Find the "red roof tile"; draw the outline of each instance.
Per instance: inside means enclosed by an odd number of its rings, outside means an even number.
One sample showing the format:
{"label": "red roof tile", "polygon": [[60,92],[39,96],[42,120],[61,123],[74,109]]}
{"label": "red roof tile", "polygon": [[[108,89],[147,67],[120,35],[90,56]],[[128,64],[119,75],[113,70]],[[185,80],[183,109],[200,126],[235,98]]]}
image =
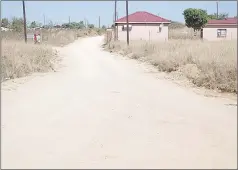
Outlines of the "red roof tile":
{"label": "red roof tile", "polygon": [[237,24],[238,19],[236,18],[227,18],[223,20],[209,20],[207,24]]}
{"label": "red roof tile", "polygon": [[[131,22],[145,23],[150,22],[171,22],[168,20],[163,18],[147,12],[143,11],[139,11],[137,12],[136,12],[132,14],[128,15],[128,21]],[[118,23],[119,22],[126,22],[126,16],[121,18],[115,21]]]}

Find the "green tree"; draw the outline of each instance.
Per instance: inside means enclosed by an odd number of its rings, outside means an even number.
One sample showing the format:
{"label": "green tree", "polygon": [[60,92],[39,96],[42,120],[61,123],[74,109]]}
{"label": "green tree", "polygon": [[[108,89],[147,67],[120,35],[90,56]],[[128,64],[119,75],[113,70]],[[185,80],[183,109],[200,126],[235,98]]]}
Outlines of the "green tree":
{"label": "green tree", "polygon": [[215,19],[222,20],[226,18],[228,18],[229,14],[227,13],[219,13],[217,18],[217,14],[215,13],[208,15],[208,19],[210,20]]}
{"label": "green tree", "polygon": [[84,21],[80,21],[79,24],[79,29],[81,29],[85,28]]}
{"label": "green tree", "polygon": [[19,32],[23,31],[24,26],[24,22],[22,18],[17,18],[15,17],[12,19],[11,26],[10,25],[11,29],[13,29],[15,31]]}
{"label": "green tree", "polygon": [[212,20],[217,19],[217,14],[215,13],[213,14],[209,14],[208,16],[208,20]]}
{"label": "green tree", "polygon": [[94,24],[88,24],[88,28],[93,29],[94,28]]}
{"label": "green tree", "polygon": [[31,28],[36,28],[37,26],[36,21],[32,21],[34,22],[31,22],[30,27]]}
{"label": "green tree", "polygon": [[69,24],[70,23],[66,23],[62,24],[63,29],[64,28],[77,29],[81,29],[85,27],[84,24],[84,22],[82,21],[78,22],[72,22]]}
{"label": "green tree", "polygon": [[220,13],[218,16],[219,21],[220,20],[224,20],[222,19],[228,18],[229,14],[227,13]]}
{"label": "green tree", "polygon": [[1,22],[1,26],[7,28],[9,26],[9,22],[7,18],[2,18]]}
{"label": "green tree", "polygon": [[106,30],[106,26],[104,25],[103,24],[102,29]]}
{"label": "green tree", "polygon": [[195,29],[194,30],[194,31],[199,30],[200,30],[204,27],[208,20],[207,14],[206,10],[191,8],[187,8],[189,9],[185,9],[183,13],[185,21],[187,27]]}

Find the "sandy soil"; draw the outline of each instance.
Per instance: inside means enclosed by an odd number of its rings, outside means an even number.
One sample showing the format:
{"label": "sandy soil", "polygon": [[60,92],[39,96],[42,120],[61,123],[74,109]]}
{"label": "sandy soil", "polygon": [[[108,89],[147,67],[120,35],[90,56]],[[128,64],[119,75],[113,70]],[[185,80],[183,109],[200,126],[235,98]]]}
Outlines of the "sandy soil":
{"label": "sandy soil", "polygon": [[237,107],[232,105],[232,101],[219,98],[211,98],[199,95],[168,80],[159,79],[134,60],[129,60],[104,51],[99,47],[104,37],[94,37],[80,40],[61,49],[60,54],[63,58],[61,67],[55,72],[33,77],[21,84],[8,81],[3,84],[2,95],[2,168],[86,168],[237,168]]}

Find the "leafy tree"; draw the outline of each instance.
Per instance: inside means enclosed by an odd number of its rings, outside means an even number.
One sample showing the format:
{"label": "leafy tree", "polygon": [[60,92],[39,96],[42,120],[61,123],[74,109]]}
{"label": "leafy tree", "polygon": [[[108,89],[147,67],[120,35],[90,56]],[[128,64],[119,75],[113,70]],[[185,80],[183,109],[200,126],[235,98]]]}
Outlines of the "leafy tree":
{"label": "leafy tree", "polygon": [[9,22],[7,18],[2,18],[1,22],[1,26],[7,28],[9,26]]}
{"label": "leafy tree", "polygon": [[220,20],[224,20],[222,19],[228,18],[229,14],[227,13],[220,13],[218,16],[219,21]]}
{"label": "leafy tree", "polygon": [[92,28],[94,28],[94,24],[88,24],[88,28],[94,29]]}
{"label": "leafy tree", "polygon": [[185,9],[183,13],[185,21],[187,27],[195,29],[194,30],[194,31],[199,30],[200,30],[204,27],[208,20],[207,14],[206,10],[191,8],[187,8],[189,9]]}
{"label": "leafy tree", "polygon": [[48,28],[53,28],[54,25],[52,21],[50,20],[47,25]]}
{"label": "leafy tree", "polygon": [[217,14],[215,13],[213,14],[209,14],[208,16],[208,20],[212,20],[217,19]]}
{"label": "leafy tree", "polygon": [[15,17],[12,19],[11,26],[10,25],[11,29],[13,29],[15,31],[19,32],[23,31],[24,26],[24,22],[22,18],[17,18]]}
{"label": "leafy tree", "polygon": [[36,28],[37,26],[36,21],[32,21],[34,22],[31,22],[30,27],[31,28]]}
{"label": "leafy tree", "polygon": [[68,23],[64,23],[63,25],[62,23],[62,28],[69,28],[69,24]]}
{"label": "leafy tree", "polygon": [[215,13],[208,15],[208,18],[209,20],[214,19],[222,20],[226,18],[228,18],[229,14],[227,13],[222,13],[218,14],[218,18],[217,19],[217,14]]}
{"label": "leafy tree", "polygon": [[102,29],[106,29],[106,26],[104,25],[103,24]]}
{"label": "leafy tree", "polygon": [[78,22],[80,23],[74,22],[70,23],[66,23],[62,24],[62,27],[65,28],[76,29],[80,29],[85,28],[84,23],[83,21]]}

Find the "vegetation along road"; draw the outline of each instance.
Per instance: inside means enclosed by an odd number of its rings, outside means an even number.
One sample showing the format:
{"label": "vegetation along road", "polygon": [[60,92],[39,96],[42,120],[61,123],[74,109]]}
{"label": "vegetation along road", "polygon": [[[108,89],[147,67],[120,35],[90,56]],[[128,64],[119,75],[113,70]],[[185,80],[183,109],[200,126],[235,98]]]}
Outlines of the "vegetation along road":
{"label": "vegetation along road", "polygon": [[100,46],[103,41],[103,36],[94,37],[81,39],[60,49],[60,54],[62,58],[62,67],[58,71],[34,78],[20,85],[14,90],[2,90],[2,168],[86,168],[237,168],[237,112],[236,107],[227,105],[221,98],[209,98],[196,94],[169,81],[156,78],[153,74],[149,73],[134,60],[128,60],[105,51]]}

